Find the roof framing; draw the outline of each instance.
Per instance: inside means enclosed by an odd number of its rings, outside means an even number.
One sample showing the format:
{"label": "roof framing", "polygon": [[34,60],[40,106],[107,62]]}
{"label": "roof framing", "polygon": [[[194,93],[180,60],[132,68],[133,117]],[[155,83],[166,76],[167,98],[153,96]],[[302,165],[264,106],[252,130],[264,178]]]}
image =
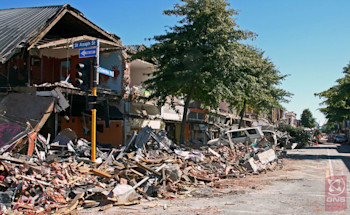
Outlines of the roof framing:
{"label": "roof framing", "polygon": [[[113,36],[100,28],[96,25],[90,21],[84,16],[72,10],[72,9],[69,5],[65,5],[65,9],[60,12],[57,16],[41,33],[32,41],[30,46],[26,49],[29,50],[33,48],[34,48],[39,41],[44,38],[44,37],[62,18],[67,13],[69,13],[92,28],[107,38],[108,38],[112,41],[119,46],[121,46],[121,42],[120,41],[118,37],[118,39]],[[43,45],[39,45],[40,48]],[[66,38],[65,41],[67,41]]]}
{"label": "roof framing", "polygon": [[35,47],[39,49],[48,48],[65,48],[72,47],[73,42],[77,42],[89,40],[93,40],[98,39],[102,45],[103,44],[108,45],[114,47],[122,47],[119,43],[113,42],[106,40],[90,36],[84,35],[83,36],[75,37],[53,41],[49,42],[37,46]]}

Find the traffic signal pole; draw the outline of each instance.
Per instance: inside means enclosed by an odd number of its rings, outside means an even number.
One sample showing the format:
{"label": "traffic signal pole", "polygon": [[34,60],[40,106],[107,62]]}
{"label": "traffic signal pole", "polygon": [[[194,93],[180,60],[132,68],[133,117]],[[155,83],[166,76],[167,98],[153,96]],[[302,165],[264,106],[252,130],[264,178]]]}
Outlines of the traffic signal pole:
{"label": "traffic signal pole", "polygon": [[92,112],[91,133],[91,161],[94,162],[96,161],[96,113],[97,91],[97,81],[98,83],[97,77],[99,62],[99,40],[97,43],[97,56],[93,58],[93,75],[92,88],[93,104]]}
{"label": "traffic signal pole", "polygon": [[[76,65],[76,70],[77,68],[75,83],[80,89],[86,92],[91,88],[93,100],[89,105],[92,104],[91,125],[91,161],[94,162],[96,161],[96,138],[97,140],[96,129],[97,125],[96,121],[97,115],[96,117],[97,95],[98,74],[99,64],[99,51],[100,45],[98,39],[94,39],[96,40],[92,40],[80,42],[75,42],[71,45],[73,49],[79,49],[79,58],[89,58],[93,57],[93,61],[92,65],[93,67],[91,71],[91,60],[89,59],[81,62]],[[91,83],[91,73],[92,71],[92,86]]]}
{"label": "traffic signal pole", "polygon": [[96,56],[93,61],[93,74],[92,93],[93,98],[94,96],[92,113],[91,132],[91,159],[94,163],[96,159],[96,110],[97,92],[97,83],[96,79],[97,73],[97,61]]}

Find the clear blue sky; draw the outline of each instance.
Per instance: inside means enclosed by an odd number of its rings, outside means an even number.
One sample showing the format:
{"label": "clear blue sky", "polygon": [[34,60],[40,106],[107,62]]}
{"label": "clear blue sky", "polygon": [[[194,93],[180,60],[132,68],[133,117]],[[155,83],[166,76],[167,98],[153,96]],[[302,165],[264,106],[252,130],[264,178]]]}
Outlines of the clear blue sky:
{"label": "clear blue sky", "polygon": [[[304,109],[309,108],[318,122],[323,123],[326,118],[318,111],[320,100],[314,96],[314,92],[320,92],[334,85],[336,79],[342,77],[342,68],[347,65],[350,60],[350,1],[345,0],[230,0],[231,8],[241,11],[236,18],[242,29],[250,30],[258,34],[257,39],[252,44],[265,51],[266,56],[270,58],[282,73],[291,75],[284,82],[281,87],[295,94],[289,103],[284,105],[288,110],[296,113],[298,119]],[[176,18],[162,15],[162,10],[171,8],[178,0],[110,0],[106,1],[78,0],[65,1],[53,0],[13,0],[9,1],[1,0],[0,8],[8,8],[53,5],[58,5],[68,3],[82,12],[86,17],[99,26],[108,31],[120,36],[125,45],[134,44],[151,44],[144,39],[156,35],[163,34],[166,26],[173,26],[176,22]]]}

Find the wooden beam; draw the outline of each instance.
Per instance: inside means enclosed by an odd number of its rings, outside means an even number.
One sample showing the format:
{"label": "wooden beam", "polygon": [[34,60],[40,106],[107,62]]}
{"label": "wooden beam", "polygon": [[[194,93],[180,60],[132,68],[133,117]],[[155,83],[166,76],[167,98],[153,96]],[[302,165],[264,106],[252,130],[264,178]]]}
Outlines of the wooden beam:
{"label": "wooden beam", "polygon": [[35,46],[53,27],[67,12],[69,10],[65,9],[55,18],[57,19],[55,19],[40,33],[32,43],[27,49],[28,50],[29,50]]}
{"label": "wooden beam", "polygon": [[51,104],[48,108],[43,116],[40,120],[38,124],[36,125],[34,129],[36,131],[34,132],[39,132],[46,122],[48,118],[49,118],[52,113],[54,109],[54,102],[53,100]]}
{"label": "wooden beam", "polygon": [[151,168],[147,166],[142,164],[142,163],[135,161],[137,162],[135,162],[137,166],[143,169],[153,173],[159,176],[161,176],[161,172],[160,174],[157,170],[154,170]]}
{"label": "wooden beam", "polygon": [[38,49],[48,48],[55,47],[67,48],[67,44],[67,43],[69,44],[68,46],[71,47],[72,47],[72,43],[80,41],[93,40],[99,39],[100,43],[118,47],[122,47],[120,44],[102,39],[86,35],[81,36],[75,37],[53,41],[37,46]]}
{"label": "wooden beam", "polygon": [[[99,27],[86,18],[78,14],[73,11],[66,9],[64,9],[45,29],[41,32],[27,49],[28,50],[32,49],[52,28],[67,12],[69,13],[78,19],[91,27],[106,37],[113,41],[119,46],[121,46],[120,40],[115,38]],[[107,41],[109,42],[105,44],[111,43],[115,43]],[[119,42],[120,44],[117,43]]]}
{"label": "wooden beam", "polygon": [[0,160],[4,160],[8,161],[13,162],[24,164],[26,164],[32,166],[37,166],[37,164],[30,162],[25,161],[25,160],[14,158],[1,155],[0,156]]}
{"label": "wooden beam", "polygon": [[106,172],[96,169],[92,169],[94,170],[91,170],[95,175],[107,178],[111,178],[112,176]]}

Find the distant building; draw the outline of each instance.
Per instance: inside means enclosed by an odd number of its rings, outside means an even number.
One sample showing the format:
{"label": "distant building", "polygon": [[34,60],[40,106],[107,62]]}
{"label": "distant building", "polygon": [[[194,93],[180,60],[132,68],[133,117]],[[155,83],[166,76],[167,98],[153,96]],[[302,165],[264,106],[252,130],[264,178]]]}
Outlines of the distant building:
{"label": "distant building", "polygon": [[285,112],[284,114],[284,118],[287,124],[293,126],[293,127],[297,127],[298,125],[298,120],[296,118],[296,114],[293,112]]}

